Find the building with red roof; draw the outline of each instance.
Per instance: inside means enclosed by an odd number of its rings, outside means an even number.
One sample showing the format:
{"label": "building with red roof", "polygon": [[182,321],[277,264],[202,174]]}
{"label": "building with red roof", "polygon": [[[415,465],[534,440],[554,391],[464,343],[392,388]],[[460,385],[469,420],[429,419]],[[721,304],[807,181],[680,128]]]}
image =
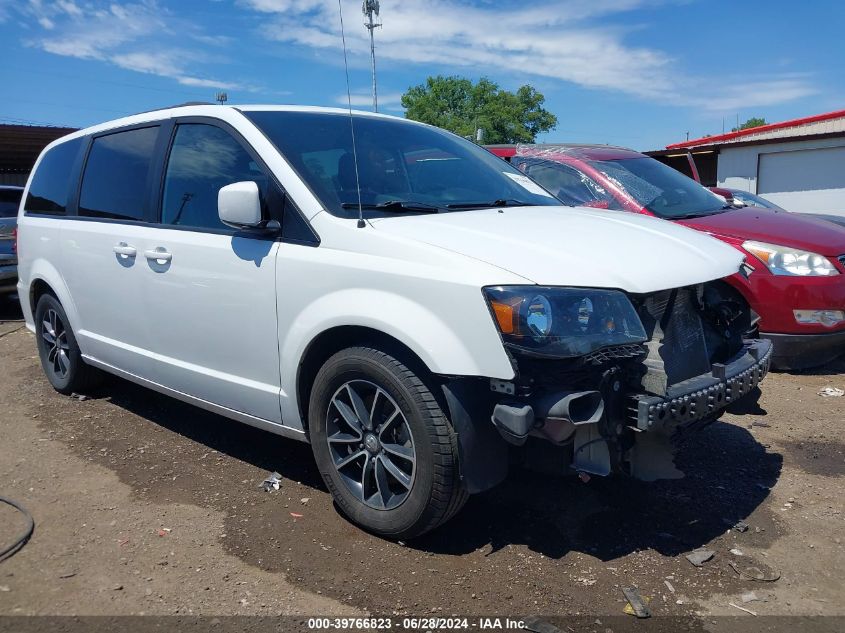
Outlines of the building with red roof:
{"label": "building with red roof", "polygon": [[782,207],[797,212],[830,213],[845,216],[845,109],[774,123],[747,129],[670,144],[664,149],[646,153],[692,176],[695,168],[703,185],[743,190],[760,195]]}

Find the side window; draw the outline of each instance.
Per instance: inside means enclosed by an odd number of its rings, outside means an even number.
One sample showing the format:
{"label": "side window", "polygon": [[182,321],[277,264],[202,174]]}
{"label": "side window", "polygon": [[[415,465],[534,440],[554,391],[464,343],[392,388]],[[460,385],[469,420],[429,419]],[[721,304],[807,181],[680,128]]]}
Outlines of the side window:
{"label": "side window", "polygon": [[32,179],[25,204],[25,211],[42,214],[61,215],[65,214],[67,202],[70,191],[73,166],[83,142],[83,138],[77,138],[55,146],[44,155]]}
{"label": "side window", "polygon": [[223,129],[211,125],[190,123],[178,125],[167,165],[162,203],[162,224],[176,225],[197,228],[230,229],[219,220],[217,203],[218,193],[222,187],[240,181],[253,181],[257,183],[263,202],[267,200],[269,179],[239,142]]}
{"label": "side window", "polygon": [[83,216],[130,220],[144,220],[148,178],[158,131],[158,126],[119,132],[95,138],[88,156],[84,172],[79,207],[79,215]]}

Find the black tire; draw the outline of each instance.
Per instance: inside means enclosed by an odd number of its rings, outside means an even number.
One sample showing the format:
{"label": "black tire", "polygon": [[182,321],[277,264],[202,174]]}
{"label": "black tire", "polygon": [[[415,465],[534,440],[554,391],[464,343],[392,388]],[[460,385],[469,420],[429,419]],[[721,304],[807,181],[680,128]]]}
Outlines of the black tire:
{"label": "black tire", "polygon": [[[309,427],[312,449],[320,472],[341,511],[352,521],[367,530],[387,538],[408,539],[434,529],[457,513],[469,497],[460,482],[457,439],[450,422],[423,378],[394,356],[371,347],[361,346],[340,351],[329,359],[318,372],[313,384],[309,405]],[[374,420],[370,427],[381,442],[376,449],[352,438],[350,446],[329,444],[329,426],[336,430],[344,424],[350,438],[356,433],[340,414],[335,398],[345,400],[348,394],[347,385],[363,393],[362,402],[366,399],[366,389],[381,390],[379,408],[368,399],[365,409]],[[410,473],[410,489],[404,488],[392,469],[386,467],[388,462],[402,466],[404,475]],[[401,447],[414,453],[415,461],[399,459],[388,447],[395,447],[404,439]],[[340,469],[335,465],[356,451],[365,453],[360,460]],[[381,425],[382,431],[378,432],[378,424],[390,419],[396,406],[405,418]],[[366,502],[365,484],[367,480],[378,491]],[[361,491],[351,482],[357,475],[357,465],[361,465]],[[373,471],[368,480],[365,470],[371,458]],[[386,482],[390,491],[382,493]],[[336,438],[339,431],[335,430],[330,435]],[[361,437],[368,435],[365,428]]]}
{"label": "black tire", "polygon": [[86,364],[82,358],[80,350],[64,310],[57,298],[51,294],[43,294],[38,300],[34,316],[36,341],[43,371],[53,388],[60,393],[67,395],[77,392],[83,392],[95,386],[101,381],[102,375],[97,369]]}

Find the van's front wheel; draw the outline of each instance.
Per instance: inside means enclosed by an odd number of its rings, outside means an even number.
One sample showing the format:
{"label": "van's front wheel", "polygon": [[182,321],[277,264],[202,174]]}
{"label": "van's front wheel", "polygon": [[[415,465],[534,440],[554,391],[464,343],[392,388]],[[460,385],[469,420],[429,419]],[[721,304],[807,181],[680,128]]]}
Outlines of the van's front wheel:
{"label": "van's front wheel", "polygon": [[370,347],[355,347],[340,352],[331,357],[319,371],[312,387],[309,409],[309,426],[313,451],[322,476],[342,511],[357,524],[380,535],[400,539],[419,535],[440,525],[460,509],[467,497],[459,481],[457,442],[449,421],[429,388],[420,377],[394,356]]}

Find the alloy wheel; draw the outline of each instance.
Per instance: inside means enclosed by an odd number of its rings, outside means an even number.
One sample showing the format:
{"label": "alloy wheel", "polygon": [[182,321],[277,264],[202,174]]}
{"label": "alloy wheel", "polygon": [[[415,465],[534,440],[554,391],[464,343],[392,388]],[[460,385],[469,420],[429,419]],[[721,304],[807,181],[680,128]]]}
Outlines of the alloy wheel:
{"label": "alloy wheel", "polygon": [[405,416],[396,402],[386,391],[374,383],[363,380],[353,380],[345,383],[335,392],[328,406],[326,424],[328,448],[335,468],[346,486],[356,498],[371,508],[386,510],[395,508],[405,501],[413,486],[416,467],[416,454],[410,427]]}
{"label": "alloy wheel", "polygon": [[47,360],[55,375],[61,378],[65,378],[70,370],[70,350],[68,342],[66,327],[58,313],[53,309],[48,309],[41,324],[41,336],[46,344]]}

